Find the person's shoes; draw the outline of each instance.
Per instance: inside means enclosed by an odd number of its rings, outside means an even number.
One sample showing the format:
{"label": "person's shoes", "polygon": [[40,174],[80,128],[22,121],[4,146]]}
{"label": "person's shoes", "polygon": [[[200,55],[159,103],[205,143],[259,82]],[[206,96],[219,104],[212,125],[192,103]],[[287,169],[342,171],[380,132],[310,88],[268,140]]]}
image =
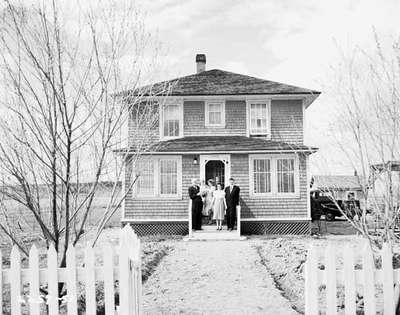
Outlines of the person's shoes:
{"label": "person's shoes", "polygon": [[229,228],[228,231],[231,232],[232,230],[232,228]]}

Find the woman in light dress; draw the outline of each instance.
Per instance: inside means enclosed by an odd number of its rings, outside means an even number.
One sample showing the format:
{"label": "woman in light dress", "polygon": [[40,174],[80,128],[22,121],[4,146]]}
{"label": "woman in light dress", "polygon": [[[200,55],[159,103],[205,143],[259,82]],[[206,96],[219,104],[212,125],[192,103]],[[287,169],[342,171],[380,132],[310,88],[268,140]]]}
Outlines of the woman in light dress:
{"label": "woman in light dress", "polygon": [[205,189],[205,195],[203,203],[204,203],[203,214],[203,215],[207,216],[209,221],[208,223],[209,225],[212,224],[213,209],[212,208],[213,194],[215,190],[214,180],[210,179],[207,181],[207,185]]}
{"label": "woman in light dress", "polygon": [[217,189],[213,194],[213,199],[212,203],[213,213],[214,211],[213,219],[216,220],[217,228],[217,230],[222,230],[222,224],[227,206],[226,207],[225,193],[222,189],[222,185],[221,184],[217,184]]}

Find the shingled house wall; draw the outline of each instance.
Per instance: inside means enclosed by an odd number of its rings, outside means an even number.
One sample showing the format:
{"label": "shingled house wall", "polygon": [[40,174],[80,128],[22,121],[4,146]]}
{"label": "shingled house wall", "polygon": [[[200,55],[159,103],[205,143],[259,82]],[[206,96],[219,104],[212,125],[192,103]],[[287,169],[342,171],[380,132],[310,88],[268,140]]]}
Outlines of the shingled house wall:
{"label": "shingled house wall", "polygon": [[[283,233],[282,228],[289,233],[307,234],[309,229],[307,202],[307,189],[306,158],[303,154],[299,156],[299,167],[300,193],[299,197],[284,198],[280,197],[273,197],[254,198],[249,195],[249,159],[248,154],[231,154],[231,176],[234,177],[241,190],[242,218],[247,220],[242,222],[242,233],[262,234],[267,233]],[[131,223],[139,234],[153,234],[157,233],[168,234],[185,234],[188,230],[188,196],[187,191],[192,178],[198,178],[200,173],[200,166],[193,164],[193,158],[199,159],[199,155],[182,155],[182,197],[178,199],[164,199],[160,198],[142,199],[136,199],[130,191],[125,201],[125,208],[123,222],[129,222],[130,218],[135,220]],[[132,170],[128,165],[126,172],[126,190],[129,186],[129,175]],[[293,222],[287,219],[293,216]],[[270,231],[275,228],[276,232]],[[282,217],[282,222],[278,221]],[[301,218],[305,220],[297,221]]]}
{"label": "shingled house wall", "polygon": [[284,142],[288,143],[303,144],[303,104],[301,100],[271,100],[271,140]]}
{"label": "shingled house wall", "polygon": [[[225,109],[225,128],[217,127],[205,127],[205,101],[184,101],[184,111],[183,136],[205,136],[209,135],[218,136],[228,135],[235,136],[247,136],[246,125],[246,104],[245,100],[226,100]],[[271,100],[271,140],[297,144],[303,144],[303,106],[301,100]],[[139,139],[141,135],[135,123],[135,111],[132,111],[128,123],[128,133],[129,145],[131,146]],[[160,139],[160,131],[158,123],[152,130],[146,130],[145,137],[152,143],[157,143]]]}

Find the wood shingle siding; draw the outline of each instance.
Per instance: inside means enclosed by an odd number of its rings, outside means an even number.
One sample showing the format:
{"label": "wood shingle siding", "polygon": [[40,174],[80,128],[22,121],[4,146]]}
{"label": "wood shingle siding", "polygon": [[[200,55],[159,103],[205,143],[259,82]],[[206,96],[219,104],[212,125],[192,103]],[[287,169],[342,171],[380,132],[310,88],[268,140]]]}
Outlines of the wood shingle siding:
{"label": "wood shingle siding", "polygon": [[248,154],[233,154],[231,157],[231,175],[235,178],[235,182],[241,187],[241,207],[242,218],[274,218],[283,217],[307,217],[307,187],[306,164],[306,158],[303,154],[299,156],[299,181],[300,197],[250,197],[249,186],[249,165]]}
{"label": "wood shingle siding", "polygon": [[284,142],[288,143],[303,144],[303,105],[301,100],[271,100],[271,140]]}
{"label": "wood shingle siding", "polygon": [[205,101],[184,101],[184,136],[196,136],[200,135],[204,136],[211,135],[229,135],[233,136],[237,135],[242,136],[246,136],[246,105],[245,101],[231,101],[227,100],[225,103],[225,128],[217,127],[205,127]]}
{"label": "wood shingle siding", "polygon": [[[241,192],[242,218],[271,219],[294,217],[295,218],[307,218],[308,214],[307,207],[307,197],[306,155],[299,154],[299,189],[300,193],[298,197],[250,197],[249,188],[249,158],[248,154],[231,154],[231,176],[235,178],[236,183],[240,186]],[[199,178],[200,170],[200,164],[192,164],[195,157],[199,162],[199,155],[182,155],[182,198],[178,199],[156,198],[142,199],[138,199],[133,196],[132,192],[129,193],[125,201],[125,218],[139,220],[159,220],[188,219],[188,195],[187,190],[191,183],[191,178]],[[129,173],[133,169],[129,166],[126,171],[126,187],[129,187]]]}

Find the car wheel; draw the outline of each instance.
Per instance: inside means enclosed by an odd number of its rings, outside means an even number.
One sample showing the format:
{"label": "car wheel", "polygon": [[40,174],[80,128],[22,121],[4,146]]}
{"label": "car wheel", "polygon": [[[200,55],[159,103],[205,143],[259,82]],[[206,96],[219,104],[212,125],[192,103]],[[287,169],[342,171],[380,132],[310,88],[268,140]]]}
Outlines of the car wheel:
{"label": "car wheel", "polygon": [[327,221],[334,221],[335,219],[335,215],[331,212],[327,212],[329,213],[326,213],[325,217]]}

